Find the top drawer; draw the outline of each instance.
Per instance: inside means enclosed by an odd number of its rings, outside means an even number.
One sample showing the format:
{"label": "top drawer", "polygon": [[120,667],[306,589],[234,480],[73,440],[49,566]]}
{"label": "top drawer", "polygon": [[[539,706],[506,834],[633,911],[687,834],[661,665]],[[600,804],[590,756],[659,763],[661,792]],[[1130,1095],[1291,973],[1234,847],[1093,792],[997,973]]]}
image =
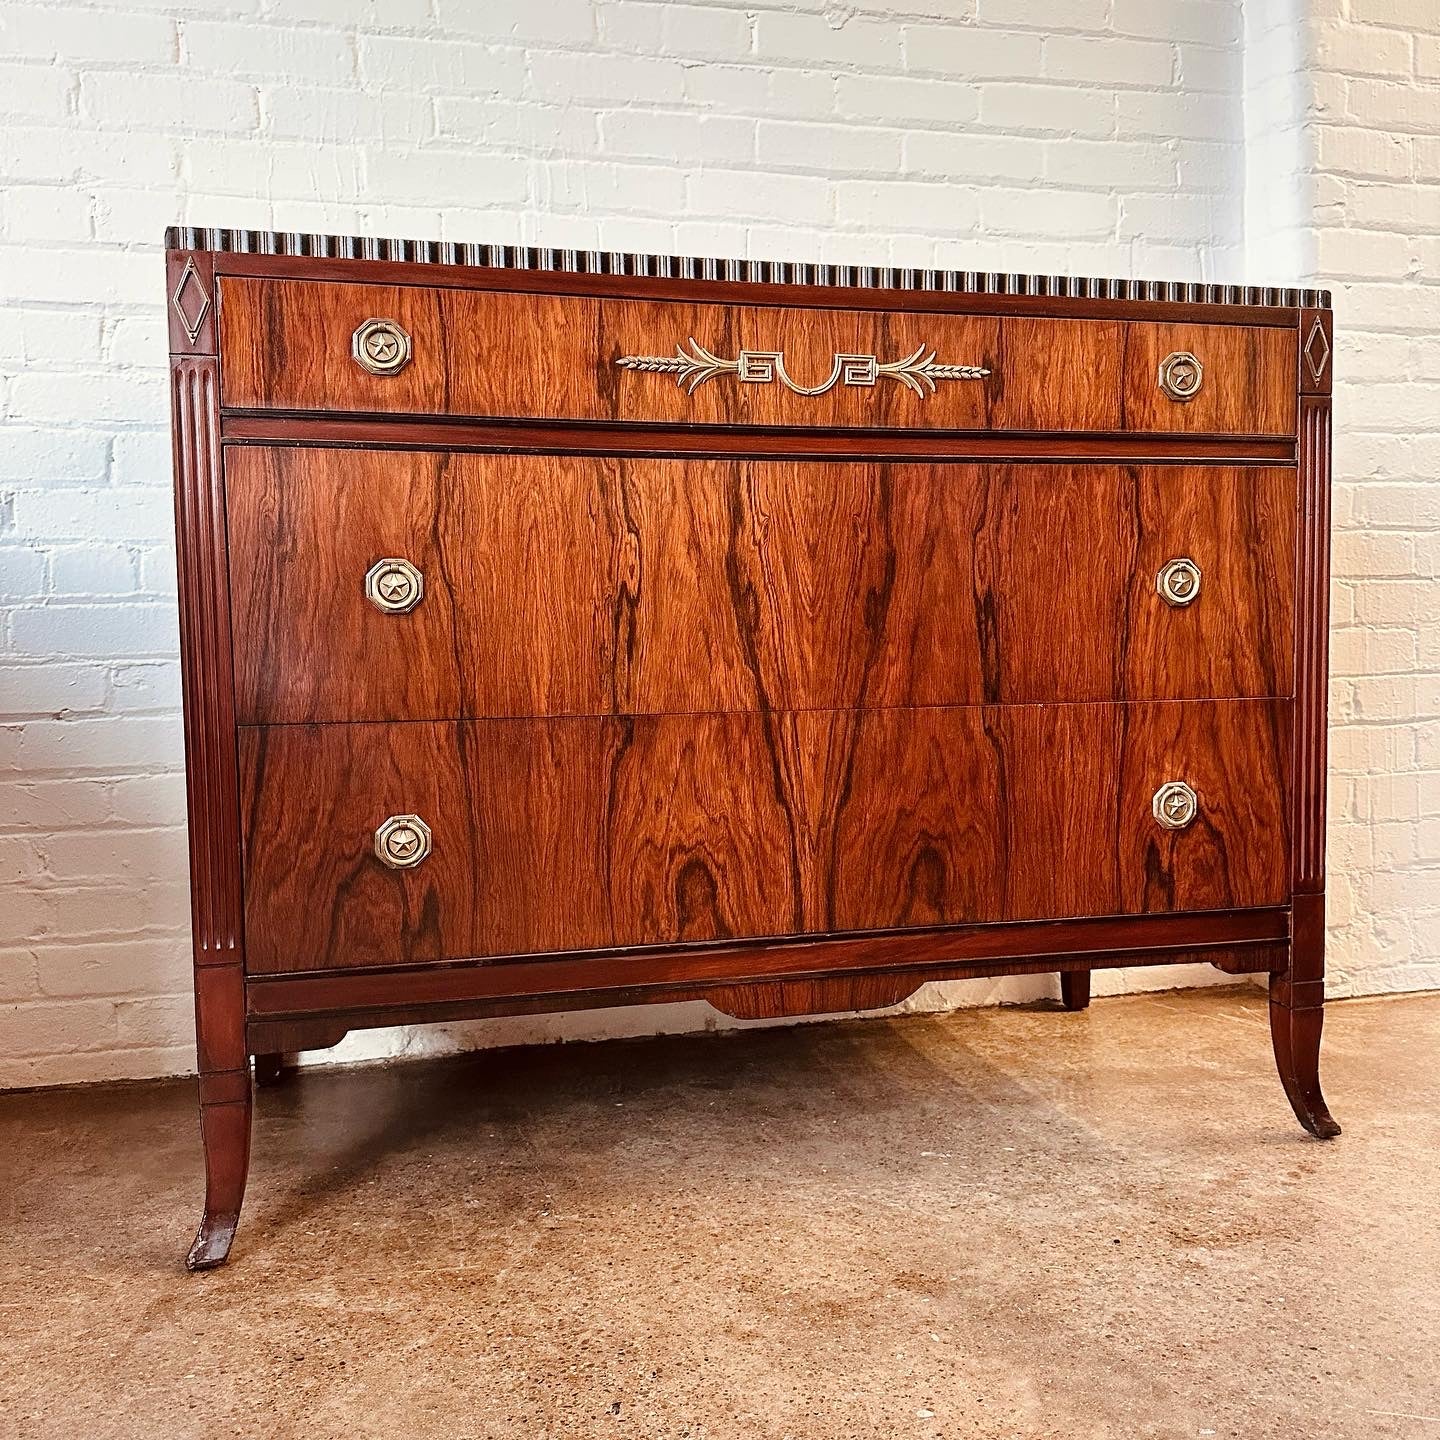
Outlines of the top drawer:
{"label": "top drawer", "polygon": [[1139,431],[1266,435],[1295,433],[1297,344],[1292,328],[984,316],[934,312],[853,310],[529,294],[500,291],[225,277],[220,290],[221,403],[234,408],[676,424],[1033,431]]}

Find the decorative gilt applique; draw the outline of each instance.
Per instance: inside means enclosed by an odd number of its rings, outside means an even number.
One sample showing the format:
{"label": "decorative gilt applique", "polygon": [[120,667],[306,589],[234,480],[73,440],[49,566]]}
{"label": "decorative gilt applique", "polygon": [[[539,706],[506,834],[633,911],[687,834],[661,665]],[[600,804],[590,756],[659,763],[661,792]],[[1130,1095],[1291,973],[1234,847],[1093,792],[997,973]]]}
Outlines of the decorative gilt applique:
{"label": "decorative gilt applique", "polygon": [[787,373],[783,352],[741,350],[737,359],[726,359],[713,354],[690,336],[690,353],[677,343],[675,356],[626,356],[616,360],[618,367],[641,372],[675,374],[677,383],[692,394],[701,385],[721,374],[735,374],[744,383],[767,384],[777,380],[797,395],[819,397],[838,385],[872,387],[883,377],[900,382],[922,398],[935,392],[939,381],[979,379],[991,373],[986,367],[936,363],[936,351],[923,345],[902,359],[881,363],[874,354],[834,354],[831,375],[818,386],[800,386]]}

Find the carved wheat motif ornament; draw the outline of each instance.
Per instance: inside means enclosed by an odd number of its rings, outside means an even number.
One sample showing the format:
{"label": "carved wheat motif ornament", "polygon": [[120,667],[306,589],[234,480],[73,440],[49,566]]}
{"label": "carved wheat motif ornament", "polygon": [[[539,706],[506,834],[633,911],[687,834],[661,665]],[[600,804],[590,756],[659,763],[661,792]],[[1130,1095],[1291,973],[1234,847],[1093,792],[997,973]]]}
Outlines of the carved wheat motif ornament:
{"label": "carved wheat motif ornament", "polygon": [[882,363],[874,354],[835,353],[829,376],[817,386],[803,386],[795,382],[786,369],[783,352],[741,350],[735,360],[714,355],[691,336],[688,341],[690,352],[678,343],[674,356],[623,356],[615,362],[620,368],[647,373],[675,374],[677,384],[692,394],[699,386],[722,374],[735,374],[742,382],[767,384],[778,381],[797,395],[819,397],[838,385],[872,388],[881,377],[896,380],[922,398],[935,392],[939,381],[981,379],[991,372],[982,366],[937,363],[937,351],[922,344],[904,358]]}

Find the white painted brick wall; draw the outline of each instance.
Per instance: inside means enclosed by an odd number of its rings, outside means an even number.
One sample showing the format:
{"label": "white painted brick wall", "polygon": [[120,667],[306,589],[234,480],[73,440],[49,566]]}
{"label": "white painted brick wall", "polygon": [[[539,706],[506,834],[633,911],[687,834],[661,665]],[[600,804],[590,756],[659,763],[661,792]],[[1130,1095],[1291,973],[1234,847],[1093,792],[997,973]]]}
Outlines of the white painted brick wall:
{"label": "white painted brick wall", "polygon": [[1440,8],[1398,0],[1279,0],[1247,7],[1247,269],[1259,279],[1315,278],[1335,290],[1337,337],[1333,573],[1329,988],[1332,995],[1399,991],[1440,986],[1440,484],[1440,240],[1440,76],[1433,61],[1440,43]]}
{"label": "white painted brick wall", "polygon": [[1315,0],[1300,90],[1311,133],[1313,271],[1334,288],[1340,340],[1336,392],[1330,927],[1332,993],[1368,993],[1440,987],[1440,301],[1440,6],[1420,0]]}
{"label": "white painted brick wall", "polygon": [[[1247,190],[1241,0],[901,0],[897,3],[639,3],[635,0],[0,0],[0,910],[0,1086],[184,1071],[192,1055],[160,230],[171,222],[805,259],[1241,279]],[[1356,989],[1433,977],[1438,910],[1396,892],[1437,860],[1437,641],[1417,623],[1435,570],[1440,504],[1426,478],[1440,454],[1440,404],[1406,377],[1430,373],[1434,312],[1417,307],[1407,276],[1433,285],[1440,254],[1431,226],[1440,162],[1434,83],[1440,60],[1426,3],[1326,0],[1338,24],[1324,35],[1335,73],[1314,77],[1326,170],[1315,178],[1315,208],[1340,234],[1331,262],[1365,294],[1341,319],[1375,343],[1365,369],[1347,335],[1338,614],[1338,859],[1349,864],[1336,914],[1344,982]],[[507,1022],[457,1031],[461,1039],[606,1033],[703,1024],[709,1012],[694,1007]],[[1037,993],[1044,980],[950,987],[949,1001]],[[1280,67],[1272,88],[1289,105],[1300,66]],[[382,1035],[368,1049],[428,1042]]]}

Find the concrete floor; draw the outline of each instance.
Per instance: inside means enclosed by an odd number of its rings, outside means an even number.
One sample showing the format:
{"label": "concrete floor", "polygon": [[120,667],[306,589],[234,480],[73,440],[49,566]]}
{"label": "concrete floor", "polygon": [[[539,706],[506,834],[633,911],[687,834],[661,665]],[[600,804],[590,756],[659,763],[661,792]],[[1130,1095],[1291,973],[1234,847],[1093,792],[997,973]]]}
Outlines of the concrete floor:
{"label": "concrete floor", "polygon": [[1440,1437],[1440,996],[1332,1006],[1324,1067],[1329,1103],[1347,1132],[1329,1146],[1304,1137],[1281,1096],[1259,992],[1215,991],[1098,1001],[1087,1014],[1012,1009],[516,1052],[315,1073],[260,1096],[249,1199],[230,1267],[197,1277],[180,1268],[196,1215],[201,1164],[190,1082],[0,1096],[0,1432],[7,1437],[528,1437],[741,1437],[746,1440],[882,1437]]}

